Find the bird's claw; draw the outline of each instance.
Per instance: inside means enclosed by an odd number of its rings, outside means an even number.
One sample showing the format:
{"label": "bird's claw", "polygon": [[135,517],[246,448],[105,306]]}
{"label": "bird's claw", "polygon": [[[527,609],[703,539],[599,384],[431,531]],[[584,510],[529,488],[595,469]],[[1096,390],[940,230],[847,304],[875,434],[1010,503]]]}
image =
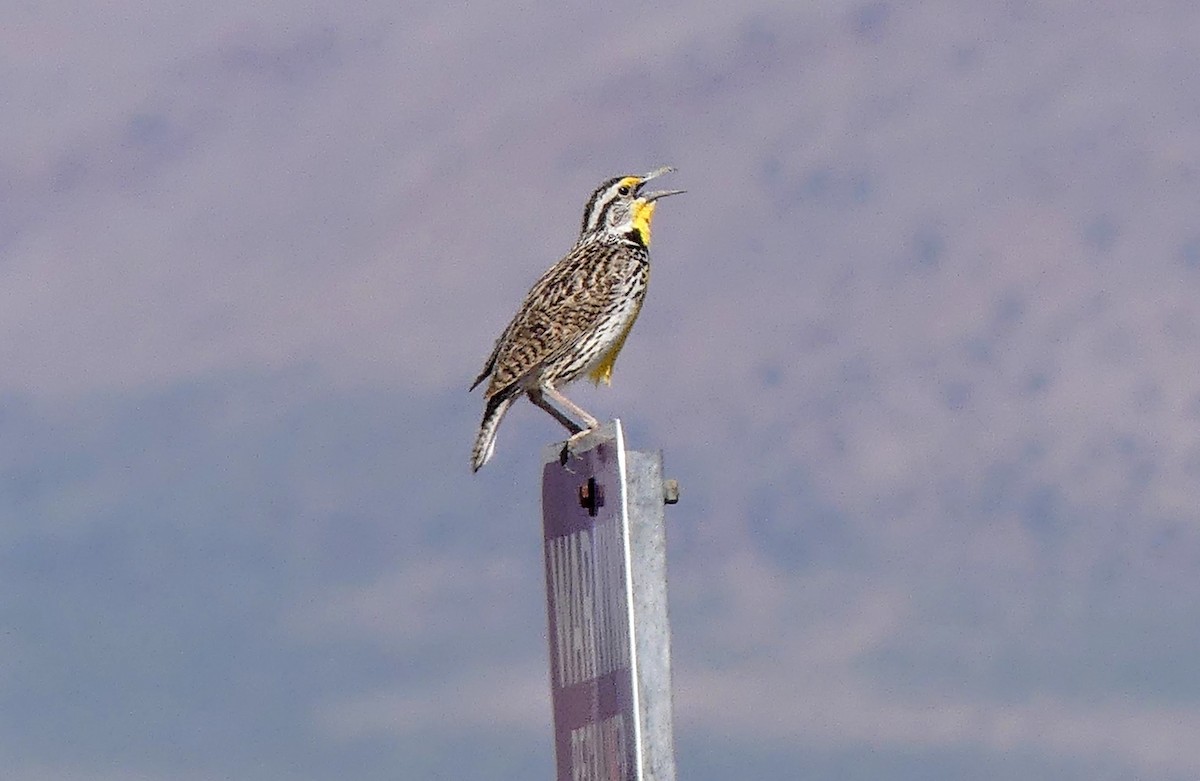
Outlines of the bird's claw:
{"label": "bird's claw", "polygon": [[564,442],[559,458],[561,466],[565,467],[571,457],[577,455],[575,448],[582,439],[596,430],[600,426],[592,426],[594,427],[585,428],[574,433]]}

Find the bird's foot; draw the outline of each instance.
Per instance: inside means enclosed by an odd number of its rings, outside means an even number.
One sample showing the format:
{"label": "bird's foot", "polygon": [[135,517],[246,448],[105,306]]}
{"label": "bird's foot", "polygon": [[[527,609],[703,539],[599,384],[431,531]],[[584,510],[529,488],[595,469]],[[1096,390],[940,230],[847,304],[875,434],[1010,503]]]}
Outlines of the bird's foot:
{"label": "bird's foot", "polygon": [[596,425],[576,431],[565,441],[560,454],[560,465],[565,466],[572,455],[576,455],[576,448],[581,440],[588,435],[594,432],[599,426],[598,422]]}

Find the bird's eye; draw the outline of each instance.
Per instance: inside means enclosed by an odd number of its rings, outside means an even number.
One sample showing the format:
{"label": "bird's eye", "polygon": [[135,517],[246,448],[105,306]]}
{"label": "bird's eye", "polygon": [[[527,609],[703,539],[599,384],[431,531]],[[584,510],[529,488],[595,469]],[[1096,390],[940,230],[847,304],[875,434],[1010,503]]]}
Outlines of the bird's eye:
{"label": "bird's eye", "polygon": [[630,194],[631,190],[630,185],[622,185],[618,190],[619,195],[626,196]]}

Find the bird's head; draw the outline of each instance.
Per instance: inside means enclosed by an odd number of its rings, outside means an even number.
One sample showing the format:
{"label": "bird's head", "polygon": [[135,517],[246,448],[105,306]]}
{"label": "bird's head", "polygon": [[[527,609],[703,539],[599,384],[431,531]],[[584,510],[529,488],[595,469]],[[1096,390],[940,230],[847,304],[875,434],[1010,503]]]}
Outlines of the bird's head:
{"label": "bird's head", "polygon": [[615,177],[600,185],[592,195],[585,208],[580,238],[596,233],[619,234],[647,247],[650,242],[650,227],[657,200],[666,196],[683,193],[683,190],[667,190],[643,193],[644,185],[651,180],[675,170],[667,165],[646,174]]}

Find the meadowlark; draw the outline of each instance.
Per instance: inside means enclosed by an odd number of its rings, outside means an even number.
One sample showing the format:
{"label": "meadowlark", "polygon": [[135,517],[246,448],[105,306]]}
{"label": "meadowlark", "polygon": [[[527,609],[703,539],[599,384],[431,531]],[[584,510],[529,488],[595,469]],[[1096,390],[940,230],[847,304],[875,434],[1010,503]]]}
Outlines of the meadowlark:
{"label": "meadowlark", "polygon": [[579,237],[570,252],[545,272],[528,293],[514,317],[501,334],[471,390],[490,377],[485,393],[485,410],[472,453],[472,470],[479,470],[492,456],[498,427],[508,408],[523,394],[559,421],[574,437],[598,427],[599,420],[564,396],[559,388],[587,374],[595,383],[610,383],[614,363],[641,309],[648,285],[651,224],[658,199],[683,192],[677,189],[643,193],[644,184],[674,169],[664,167],[643,175],[618,176],[605,182],[594,191],[586,205]]}

